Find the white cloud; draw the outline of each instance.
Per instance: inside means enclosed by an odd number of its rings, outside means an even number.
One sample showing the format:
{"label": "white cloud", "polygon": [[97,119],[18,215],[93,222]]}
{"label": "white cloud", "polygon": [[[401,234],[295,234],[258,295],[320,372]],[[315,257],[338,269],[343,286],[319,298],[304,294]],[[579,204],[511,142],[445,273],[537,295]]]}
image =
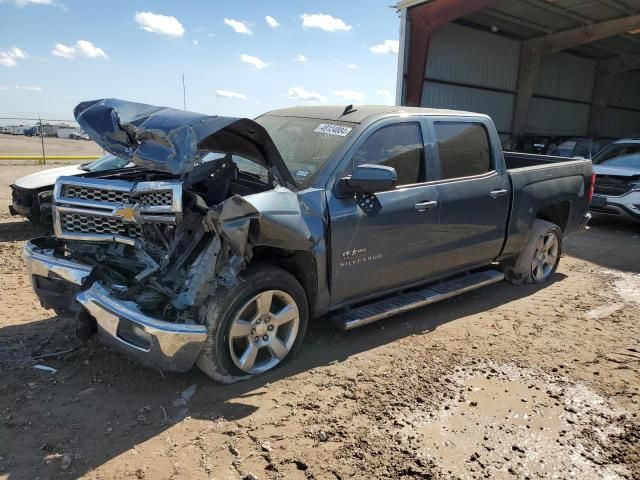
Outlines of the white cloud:
{"label": "white cloud", "polygon": [[82,58],[102,58],[107,59],[109,58],[103,50],[95,46],[90,41],[82,40],[78,40],[75,45],[69,46],[59,43],[55,45],[51,53],[56,56],[57,56],[69,59]]}
{"label": "white cloud", "polygon": [[140,28],[148,32],[164,35],[175,38],[184,36],[185,30],[181,23],[175,17],[152,13],[148,11],[144,12],[136,12],[134,19],[140,26]]}
{"label": "white cloud", "polygon": [[349,63],[351,64],[346,64],[346,67],[350,69],[357,69],[358,67],[358,65],[353,63]]}
{"label": "white cloud", "polygon": [[217,36],[213,33],[209,33],[208,32],[207,37],[214,37]]}
{"label": "white cloud", "polygon": [[267,15],[265,18],[266,23],[271,27],[275,29],[276,28],[280,26],[280,24],[274,17]]}
{"label": "white cloud", "polygon": [[342,19],[334,17],[330,15],[321,13],[315,14],[306,14],[306,13],[300,16],[302,19],[304,28],[318,28],[328,32],[341,31],[350,31],[353,27],[345,23]]}
{"label": "white cloud", "polygon": [[391,54],[398,54],[399,48],[399,41],[395,40],[386,40],[381,44],[375,45],[370,47],[369,49],[372,53],[384,55]]}
{"label": "white cloud", "polygon": [[360,103],[364,103],[365,94],[361,92],[352,90],[338,90],[333,92],[334,96],[347,100],[354,101]]}
{"label": "white cloud", "polygon": [[263,69],[269,66],[269,64],[265,62],[261,59],[258,57],[246,54],[242,54],[240,57],[240,60],[245,63],[249,64],[253,66],[257,69]]}
{"label": "white cloud", "polygon": [[394,100],[394,95],[389,91],[385,89],[380,89],[376,91],[376,96],[384,99],[385,104],[393,104]]}
{"label": "white cloud", "polygon": [[198,46],[199,44],[198,40],[193,40],[193,45]]}
{"label": "white cloud", "polygon": [[305,55],[299,54],[294,57],[294,61],[301,63],[306,63],[308,62],[308,58]]}
{"label": "white cloud", "polygon": [[13,0],[14,4],[19,7],[23,7],[29,5],[51,5],[52,7],[56,3],[52,0]]}
{"label": "white cloud", "polygon": [[237,92],[225,90],[216,90],[215,93],[217,97],[221,97],[226,98],[244,100],[248,100],[248,97],[245,95]]}
{"label": "white cloud", "polygon": [[308,91],[301,87],[294,87],[288,90],[287,96],[289,99],[296,100],[301,100],[307,102],[317,103],[326,101],[326,97],[317,92]]}
{"label": "white cloud", "polygon": [[240,21],[238,20],[225,18],[224,23],[233,29],[237,33],[243,34],[252,35],[253,33],[246,22]]}
{"label": "white cloud", "polygon": [[41,87],[29,86],[15,86],[14,88],[18,90],[30,91],[37,92],[41,92],[43,89]]}
{"label": "white cloud", "polygon": [[10,89],[8,87],[0,86],[0,91],[5,91]]}
{"label": "white cloud", "polygon": [[14,67],[18,65],[18,61],[26,58],[26,53],[22,50],[17,47],[13,47],[8,50],[4,51],[0,51],[0,65],[8,67]]}

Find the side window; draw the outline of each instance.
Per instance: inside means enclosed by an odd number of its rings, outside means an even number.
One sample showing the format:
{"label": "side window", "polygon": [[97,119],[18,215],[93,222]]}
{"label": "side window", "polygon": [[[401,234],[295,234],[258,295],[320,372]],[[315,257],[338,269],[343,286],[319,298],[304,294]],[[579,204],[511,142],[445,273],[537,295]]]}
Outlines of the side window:
{"label": "side window", "polygon": [[435,122],[435,130],[441,166],[441,179],[447,179],[471,176],[487,173],[493,169],[489,140],[486,129],[480,123],[462,122]]}
{"label": "side window", "polygon": [[392,167],[396,170],[398,178],[397,186],[414,184],[424,182],[426,178],[425,171],[423,142],[419,124],[415,123],[402,123],[383,127],[372,134],[362,145],[355,154],[353,158],[353,167],[363,164],[374,164]]}

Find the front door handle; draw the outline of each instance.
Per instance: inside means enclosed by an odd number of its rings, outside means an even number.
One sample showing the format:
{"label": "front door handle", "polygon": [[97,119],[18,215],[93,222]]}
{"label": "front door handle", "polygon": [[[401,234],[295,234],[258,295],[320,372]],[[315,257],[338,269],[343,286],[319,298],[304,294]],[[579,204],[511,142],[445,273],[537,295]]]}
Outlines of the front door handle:
{"label": "front door handle", "polygon": [[416,203],[414,207],[416,211],[421,212],[437,207],[438,203],[437,201],[425,201],[427,202],[422,202]]}
{"label": "front door handle", "polygon": [[500,189],[498,190],[494,190],[490,192],[490,195],[494,198],[502,197],[503,196],[507,194],[508,194],[508,190],[504,189]]}

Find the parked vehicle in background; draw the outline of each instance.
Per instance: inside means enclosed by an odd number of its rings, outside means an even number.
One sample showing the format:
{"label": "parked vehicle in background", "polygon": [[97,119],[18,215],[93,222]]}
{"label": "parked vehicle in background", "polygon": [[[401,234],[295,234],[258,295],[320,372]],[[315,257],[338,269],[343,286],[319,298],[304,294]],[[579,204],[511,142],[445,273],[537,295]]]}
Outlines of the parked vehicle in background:
{"label": "parked vehicle in background", "polygon": [[15,216],[23,216],[34,223],[50,225],[52,220],[51,206],[54,184],[59,176],[84,176],[93,177],[131,165],[128,160],[108,154],[92,162],[80,165],[70,165],[56,168],[46,169],[18,179],[11,185],[12,193],[12,203],[9,207],[10,213]]}
{"label": "parked vehicle in background", "polygon": [[[493,121],[486,115],[446,110],[382,106],[320,106],[275,110],[255,119],[219,117],[110,99],[83,103],[76,107],[76,119],[93,140],[112,153],[129,159],[138,166],[120,171],[119,179],[60,177],[56,183],[53,206],[55,235],[27,241],[23,255],[42,306],[76,318],[79,333],[96,333],[101,341],[156,369],[185,371],[195,364],[217,381],[232,381],[269,371],[291,357],[301,346],[309,319],[330,313],[338,327],[347,330],[506,279],[513,283],[543,283],[554,274],[561,256],[563,237],[581,229],[589,218],[588,205],[593,176],[590,160],[551,160],[533,155],[503,153]],[[206,151],[224,154],[209,161],[201,161]]]}
{"label": "parked vehicle in background", "polygon": [[640,138],[636,139],[625,139],[614,142],[599,153],[593,160],[596,177],[594,194],[590,208],[591,212],[640,220]]}
{"label": "parked vehicle in background", "polygon": [[603,148],[614,140],[612,139],[596,139],[585,137],[547,136],[525,135],[508,138],[503,144],[503,149],[507,151],[574,158],[582,158],[591,159]]}

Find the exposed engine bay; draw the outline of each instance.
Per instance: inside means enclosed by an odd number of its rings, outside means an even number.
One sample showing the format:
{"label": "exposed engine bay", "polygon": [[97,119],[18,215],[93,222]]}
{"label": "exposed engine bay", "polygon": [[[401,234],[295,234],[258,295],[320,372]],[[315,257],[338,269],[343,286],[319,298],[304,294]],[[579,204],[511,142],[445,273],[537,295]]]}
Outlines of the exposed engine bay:
{"label": "exposed engine bay", "polygon": [[[233,206],[243,202],[241,196],[270,191],[276,186],[270,175],[263,179],[259,174],[240,170],[230,154],[220,158],[199,164],[188,174],[179,177],[166,173],[134,168],[123,172],[117,179],[101,180],[75,179],[63,176],[58,182],[54,194],[54,223],[57,238],[64,240],[64,256],[93,268],[93,280],[98,280],[118,299],[135,303],[141,311],[151,316],[177,322],[193,322],[197,308],[219,282],[234,282],[238,272],[253,254],[247,244],[250,208],[244,212],[245,239],[239,243],[220,225],[225,217],[225,201],[229,200]],[[169,197],[178,194],[180,198]]]}

